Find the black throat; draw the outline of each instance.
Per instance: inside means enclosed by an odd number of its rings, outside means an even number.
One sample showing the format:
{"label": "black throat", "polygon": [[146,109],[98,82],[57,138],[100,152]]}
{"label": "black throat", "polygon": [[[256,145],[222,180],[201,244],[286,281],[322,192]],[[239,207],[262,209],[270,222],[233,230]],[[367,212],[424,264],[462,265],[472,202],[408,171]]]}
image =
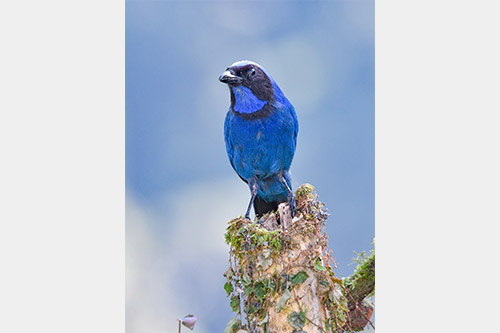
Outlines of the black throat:
{"label": "black throat", "polygon": [[[246,120],[253,120],[260,119],[264,118],[268,116],[274,111],[274,107],[273,104],[268,102],[263,108],[257,111],[250,113],[241,113],[237,111],[235,111],[233,107],[235,105],[232,101],[231,107],[231,111],[233,112],[238,116]],[[232,98],[234,98],[233,95]]]}

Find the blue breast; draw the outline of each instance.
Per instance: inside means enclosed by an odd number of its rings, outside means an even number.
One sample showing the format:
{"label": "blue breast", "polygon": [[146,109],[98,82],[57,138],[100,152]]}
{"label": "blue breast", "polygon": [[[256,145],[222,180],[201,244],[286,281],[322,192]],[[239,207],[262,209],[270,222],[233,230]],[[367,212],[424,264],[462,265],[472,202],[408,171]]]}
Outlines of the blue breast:
{"label": "blue breast", "polygon": [[293,107],[284,96],[277,96],[276,100],[272,103],[270,111],[265,117],[248,118],[242,117],[230,109],[226,117],[225,128],[226,147],[231,164],[235,170],[243,179],[247,180],[253,176],[257,176],[259,188],[258,196],[267,201],[286,200],[287,194],[286,190],[277,177],[278,172],[282,172],[289,183],[289,170],[296,147],[296,139],[298,128],[297,118]]}

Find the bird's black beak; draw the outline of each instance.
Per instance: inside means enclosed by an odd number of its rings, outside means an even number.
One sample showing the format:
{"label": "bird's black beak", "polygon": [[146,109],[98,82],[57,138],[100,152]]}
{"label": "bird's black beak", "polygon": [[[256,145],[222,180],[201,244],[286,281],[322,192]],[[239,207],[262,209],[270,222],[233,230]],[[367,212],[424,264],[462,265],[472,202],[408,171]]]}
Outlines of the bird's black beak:
{"label": "bird's black beak", "polygon": [[228,70],[227,70],[219,76],[219,81],[224,82],[222,83],[230,84],[234,85],[241,84],[243,80],[243,78],[235,75]]}

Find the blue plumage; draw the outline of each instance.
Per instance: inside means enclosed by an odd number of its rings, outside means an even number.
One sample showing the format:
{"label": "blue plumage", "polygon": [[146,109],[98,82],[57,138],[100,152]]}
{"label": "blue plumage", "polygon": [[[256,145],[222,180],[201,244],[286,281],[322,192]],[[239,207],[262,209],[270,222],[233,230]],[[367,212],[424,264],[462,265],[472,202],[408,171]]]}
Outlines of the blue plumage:
{"label": "blue plumage", "polygon": [[241,178],[248,183],[251,193],[251,199],[245,217],[249,217],[250,209],[253,203],[256,216],[261,216],[269,211],[277,209],[279,203],[288,201],[293,217],[295,205],[292,189],[289,170],[295,152],[298,129],[298,123],[295,111],[293,106],[284,95],[272,77],[258,64],[248,61],[239,61],[228,67],[218,80],[229,85],[231,98],[231,104],[225,120],[224,132],[226,148],[231,165]]}

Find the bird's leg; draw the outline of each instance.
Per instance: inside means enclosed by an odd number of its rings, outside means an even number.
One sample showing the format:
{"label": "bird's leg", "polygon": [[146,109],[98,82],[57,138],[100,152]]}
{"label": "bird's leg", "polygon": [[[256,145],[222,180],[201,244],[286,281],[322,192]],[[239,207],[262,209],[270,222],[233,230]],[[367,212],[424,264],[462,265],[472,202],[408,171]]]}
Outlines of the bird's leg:
{"label": "bird's leg", "polygon": [[295,198],[293,193],[282,173],[281,171],[278,175],[278,177],[280,181],[285,187],[288,193],[288,200],[291,216],[293,218],[295,214]]}
{"label": "bird's leg", "polygon": [[245,218],[250,219],[250,212],[251,208],[253,205],[253,203],[258,191],[257,181],[256,181],[255,177],[253,177],[249,179],[248,183],[250,188],[251,194],[250,202],[249,203],[245,216]]}

